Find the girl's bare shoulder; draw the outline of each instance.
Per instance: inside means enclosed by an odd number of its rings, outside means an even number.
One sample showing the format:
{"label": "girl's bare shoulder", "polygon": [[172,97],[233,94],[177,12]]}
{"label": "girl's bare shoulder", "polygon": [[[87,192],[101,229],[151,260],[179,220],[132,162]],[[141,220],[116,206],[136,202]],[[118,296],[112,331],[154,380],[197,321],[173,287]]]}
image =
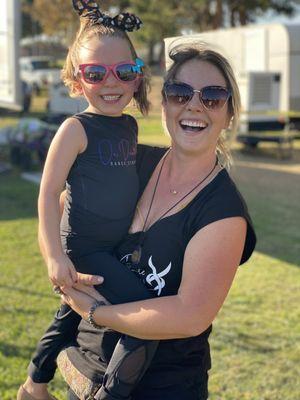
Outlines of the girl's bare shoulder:
{"label": "girl's bare shoulder", "polygon": [[78,119],[73,117],[69,117],[61,124],[56,134],[58,141],[72,141],[73,145],[77,144],[80,153],[84,151],[87,145],[87,137],[84,129],[82,125]]}

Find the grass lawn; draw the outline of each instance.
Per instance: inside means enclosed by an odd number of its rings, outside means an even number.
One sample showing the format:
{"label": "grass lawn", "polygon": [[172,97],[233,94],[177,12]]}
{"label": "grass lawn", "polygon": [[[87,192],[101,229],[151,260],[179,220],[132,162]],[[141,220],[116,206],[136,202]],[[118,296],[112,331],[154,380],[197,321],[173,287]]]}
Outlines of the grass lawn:
{"label": "grass lawn", "polygon": [[[282,161],[262,155],[246,154],[235,152],[236,164],[232,172],[247,201],[258,235],[257,251],[247,265],[240,268],[225,304],[216,320],[211,340],[213,370],[210,375],[210,400],[300,400],[300,237],[299,222],[300,208],[299,187],[300,179],[299,170],[300,162],[297,148],[295,160]],[[25,377],[27,365],[38,340],[51,320],[59,302],[51,290],[44,265],[39,254],[36,239],[37,222],[36,213],[37,186],[20,179],[18,171],[0,175],[0,275],[0,316],[1,320],[0,339],[0,400],[15,400],[18,387]],[[168,143],[168,138],[161,133],[159,112],[146,121],[140,119],[141,141],[151,143]],[[58,373],[51,385],[51,391],[61,400],[66,399],[64,383]]]}

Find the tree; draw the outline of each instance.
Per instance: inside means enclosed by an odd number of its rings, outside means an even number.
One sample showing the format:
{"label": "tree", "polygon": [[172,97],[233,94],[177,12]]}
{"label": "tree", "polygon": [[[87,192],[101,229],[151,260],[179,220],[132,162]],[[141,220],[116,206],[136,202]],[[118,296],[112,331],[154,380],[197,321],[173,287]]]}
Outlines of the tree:
{"label": "tree", "polygon": [[[181,3],[188,11],[192,17],[191,22],[191,27],[198,31],[221,28],[229,24],[230,26],[245,25],[250,22],[255,21],[256,17],[263,15],[267,11],[272,11],[279,14],[292,15],[295,11],[296,4],[300,3],[298,0],[225,0],[196,1],[188,0]],[[223,16],[228,15],[229,17],[229,21]]]}
{"label": "tree", "polygon": [[246,25],[247,23],[255,21],[256,17],[262,15],[266,12],[271,10],[278,14],[293,15],[297,1],[291,0],[246,0],[242,1],[238,0],[224,0],[223,2],[228,11],[230,18],[230,25],[233,26],[242,25]]}
{"label": "tree", "polygon": [[183,1],[177,0],[131,0],[130,4],[132,11],[138,15],[142,20],[144,25],[140,32],[137,35],[141,42],[147,44],[148,48],[148,62],[151,64],[154,60],[154,45],[161,42],[160,59],[163,55],[163,39],[170,36],[179,35],[183,28],[188,28],[192,25],[193,21],[191,14],[191,9],[198,10],[206,3],[204,0],[187,0]]}
{"label": "tree", "polygon": [[50,35],[60,35],[67,42],[77,29],[79,24],[78,17],[72,8],[71,1],[51,0],[52,1],[44,0],[27,0],[23,7],[24,11],[31,15],[31,18],[41,26],[43,32]]}
{"label": "tree", "polygon": [[21,16],[22,24],[22,37],[32,36],[36,34],[41,33],[42,29],[39,23],[33,19],[31,11],[32,7],[33,0],[22,0],[21,2],[21,6],[22,18]]}
{"label": "tree", "polygon": [[[141,30],[133,35],[134,40],[138,40],[148,47],[149,63],[154,61],[154,48],[157,43],[162,43],[164,38],[169,36],[180,35],[183,29],[192,29],[198,32],[210,29],[216,29],[224,26],[229,22],[223,17],[228,14],[230,26],[244,25],[255,20],[256,17],[271,9],[276,13],[283,13],[287,15],[292,15],[299,0],[200,0],[103,0],[99,1],[102,10],[107,10],[112,6],[122,11],[131,11],[140,17],[144,24]],[[50,34],[60,34],[66,41],[70,41],[79,24],[79,20],[71,5],[71,0],[22,0],[23,11],[42,28],[43,32]]]}

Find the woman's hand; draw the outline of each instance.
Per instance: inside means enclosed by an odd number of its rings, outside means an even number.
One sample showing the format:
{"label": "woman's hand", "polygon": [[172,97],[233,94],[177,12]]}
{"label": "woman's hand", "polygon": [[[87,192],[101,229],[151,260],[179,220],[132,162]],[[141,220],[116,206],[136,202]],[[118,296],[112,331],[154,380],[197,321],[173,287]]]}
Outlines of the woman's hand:
{"label": "woman's hand", "polygon": [[[80,292],[82,292],[93,298],[95,300],[102,301],[106,303],[108,305],[110,304],[95,288],[87,283],[84,284],[80,282],[77,282],[77,283],[73,285],[73,288]],[[103,277],[102,280],[103,282]]]}
{"label": "woman's hand", "polygon": [[107,304],[109,304],[105,298],[101,295],[92,287],[80,284],[75,284],[76,288],[64,287],[61,288],[63,292],[62,297],[62,301],[66,303],[85,320],[88,318],[88,314],[92,306],[96,300],[103,301]]}
{"label": "woman's hand", "polygon": [[[82,273],[77,272],[77,277],[76,282],[77,284],[81,284],[84,286],[92,286],[102,284],[104,280],[102,276]],[[79,288],[78,290],[80,290]]]}

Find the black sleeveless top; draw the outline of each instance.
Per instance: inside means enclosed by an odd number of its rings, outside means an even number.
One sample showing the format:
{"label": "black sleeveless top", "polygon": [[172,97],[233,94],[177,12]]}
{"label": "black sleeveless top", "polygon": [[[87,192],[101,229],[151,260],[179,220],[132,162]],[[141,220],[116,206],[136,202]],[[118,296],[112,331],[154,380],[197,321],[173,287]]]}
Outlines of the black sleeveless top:
{"label": "black sleeveless top", "polygon": [[[245,244],[240,264],[246,263],[255,248],[256,239],[251,220],[244,200],[226,170],[222,170],[187,206],[175,214],[164,218],[153,224],[146,233],[141,260],[138,266],[131,268],[156,296],[164,296],[176,294],[180,285],[184,255],[187,245],[196,232],[211,223],[226,218],[240,216],[247,221],[247,232]],[[211,330],[210,326],[206,331],[195,337],[183,339],[162,340],[150,366],[139,384],[146,390],[147,386],[154,387],[160,387],[178,383],[189,379],[200,382],[206,380],[206,373],[210,366],[210,353],[208,339]],[[80,348],[71,348],[68,353],[75,365],[85,374],[93,380],[104,372],[118,338],[118,333],[111,331],[97,331],[86,322],[82,321],[79,327],[78,343],[85,349],[80,357]],[[139,146],[138,167],[142,188],[145,186],[155,166],[165,151],[164,149]],[[116,250],[118,258],[125,264],[130,260],[130,255],[136,246],[140,232],[128,234]]]}
{"label": "black sleeveless top", "polygon": [[125,114],[119,117],[114,117],[85,112],[74,116],[82,125],[85,131],[87,139],[87,147],[84,152],[78,155],[68,174],[66,185],[66,198],[63,216],[61,224],[61,234],[63,246],[69,256],[79,256],[96,249],[108,250],[113,248],[127,232],[132,219],[137,199],[139,187],[136,169],[137,124],[134,118]]}

